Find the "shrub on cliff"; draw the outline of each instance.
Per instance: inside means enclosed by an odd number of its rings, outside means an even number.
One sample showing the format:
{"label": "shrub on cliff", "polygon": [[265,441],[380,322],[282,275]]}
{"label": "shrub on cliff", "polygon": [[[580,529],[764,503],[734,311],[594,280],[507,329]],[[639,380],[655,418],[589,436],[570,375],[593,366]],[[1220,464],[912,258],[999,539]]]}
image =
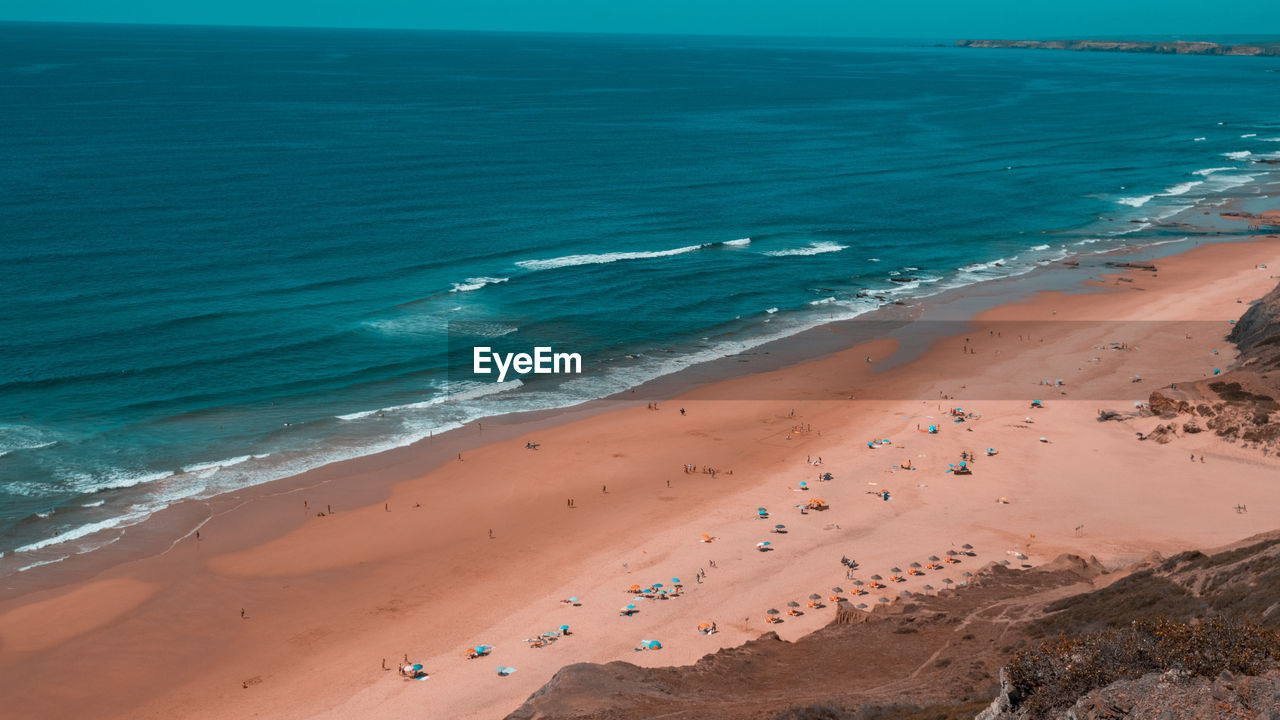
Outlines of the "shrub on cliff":
{"label": "shrub on cliff", "polygon": [[1280,634],[1251,625],[1214,617],[1197,624],[1159,620],[1138,620],[1127,627],[1077,636],[1062,635],[1033,648],[1019,651],[1006,668],[1011,701],[1031,717],[1041,717],[1053,710],[1069,706],[1085,693],[1123,679],[1134,679],[1152,672],[1174,671],[1196,676],[1213,677],[1224,671],[1248,675],[1259,674],[1280,659]]}

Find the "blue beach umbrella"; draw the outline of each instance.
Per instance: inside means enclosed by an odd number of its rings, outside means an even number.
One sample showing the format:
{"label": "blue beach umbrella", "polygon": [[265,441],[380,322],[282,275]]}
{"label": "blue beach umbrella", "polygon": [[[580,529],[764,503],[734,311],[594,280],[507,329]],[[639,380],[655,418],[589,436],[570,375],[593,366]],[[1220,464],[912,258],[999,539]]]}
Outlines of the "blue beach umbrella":
{"label": "blue beach umbrella", "polygon": [[561,632],[565,632],[569,631],[570,627],[569,625],[562,625],[558,627]]}
{"label": "blue beach umbrella", "polygon": [[575,597],[570,597],[568,602],[574,603],[579,602],[579,598]]}
{"label": "blue beach umbrella", "polygon": [[636,609],[636,606],[633,604],[628,604],[625,609],[632,610]]}

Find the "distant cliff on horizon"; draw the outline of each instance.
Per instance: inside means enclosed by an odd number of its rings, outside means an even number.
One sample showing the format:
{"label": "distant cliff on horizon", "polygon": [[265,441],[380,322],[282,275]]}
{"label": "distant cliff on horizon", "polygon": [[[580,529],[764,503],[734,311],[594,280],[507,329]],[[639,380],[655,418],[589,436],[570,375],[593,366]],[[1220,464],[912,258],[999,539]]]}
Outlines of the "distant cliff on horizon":
{"label": "distant cliff on horizon", "polygon": [[1013,48],[1145,53],[1201,55],[1225,55],[1280,56],[1280,43],[1248,43],[1228,45],[1204,41],[1178,41],[1156,42],[1097,40],[1059,40],[1045,41],[1023,40],[960,40],[955,45],[959,47],[990,48]]}

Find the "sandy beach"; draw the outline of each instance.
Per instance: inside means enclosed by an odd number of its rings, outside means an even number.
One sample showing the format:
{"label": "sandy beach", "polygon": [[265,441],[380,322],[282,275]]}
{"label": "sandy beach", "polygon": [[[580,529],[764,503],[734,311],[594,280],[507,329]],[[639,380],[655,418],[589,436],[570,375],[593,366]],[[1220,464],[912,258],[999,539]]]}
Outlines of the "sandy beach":
{"label": "sandy beach", "polygon": [[[1115,566],[1158,552],[1217,546],[1275,527],[1269,509],[1280,505],[1274,458],[1224,443],[1210,432],[1166,446],[1135,439],[1156,417],[1121,424],[1097,421],[1101,408],[1130,414],[1158,387],[1208,377],[1230,366],[1234,350],[1223,339],[1250,301],[1275,288],[1280,246],[1273,237],[1209,245],[1155,260],[1158,271],[1119,267],[1069,292],[1045,291],[968,316],[972,295],[930,306],[921,319],[958,324],[908,363],[893,362],[898,339],[877,339],[812,362],[718,382],[658,403],[615,401],[545,421],[496,423],[376,458],[330,466],[301,481],[174,508],[109,549],[97,560],[23,573],[0,593],[0,665],[7,708],[17,717],[370,717],[501,718],[569,663],[622,660],[648,666],[682,664],[773,630],[791,640],[827,624],[834,609],[805,607],[811,594],[853,589],[841,557],[856,558],[860,582],[879,574],[888,586],[858,598],[866,604],[955,585],[990,561],[1034,565],[1068,551]],[[905,570],[968,544],[975,554],[913,576]],[[677,584],[683,591],[669,599],[634,599],[628,587]],[[766,624],[768,608],[786,609],[793,600],[805,614]],[[525,641],[564,625],[572,632],[541,648]],[[395,669],[406,660],[423,666],[427,678],[411,681]],[[495,648],[485,657],[468,660],[464,651],[481,643]],[[802,513],[795,507],[817,497],[830,509]],[[662,650],[635,652],[642,640],[659,640]],[[973,474],[952,474],[965,452]],[[715,621],[719,632],[704,636],[697,625]]]}

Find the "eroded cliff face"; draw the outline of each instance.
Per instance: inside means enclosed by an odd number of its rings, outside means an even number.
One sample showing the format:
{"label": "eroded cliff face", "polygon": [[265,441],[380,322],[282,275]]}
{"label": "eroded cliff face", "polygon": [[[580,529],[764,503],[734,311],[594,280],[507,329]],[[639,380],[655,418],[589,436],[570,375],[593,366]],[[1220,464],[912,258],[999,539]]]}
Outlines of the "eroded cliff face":
{"label": "eroded cliff face", "polygon": [[1149,410],[1165,420],[1144,438],[1163,443],[1171,442],[1181,435],[1211,432],[1220,437],[1268,452],[1280,450],[1280,381],[1280,286],[1247,309],[1226,338],[1241,350],[1236,365],[1219,376],[1160,389],[1150,394]]}
{"label": "eroded cliff face", "polygon": [[1280,44],[1264,43],[1225,45],[1209,42],[1196,42],[1180,41],[1158,42],[1083,40],[1079,41],[1066,40],[1048,41],[1018,40],[963,40],[956,43],[959,47],[1045,49],[1173,54],[1221,55],[1247,55],[1280,56]]}

